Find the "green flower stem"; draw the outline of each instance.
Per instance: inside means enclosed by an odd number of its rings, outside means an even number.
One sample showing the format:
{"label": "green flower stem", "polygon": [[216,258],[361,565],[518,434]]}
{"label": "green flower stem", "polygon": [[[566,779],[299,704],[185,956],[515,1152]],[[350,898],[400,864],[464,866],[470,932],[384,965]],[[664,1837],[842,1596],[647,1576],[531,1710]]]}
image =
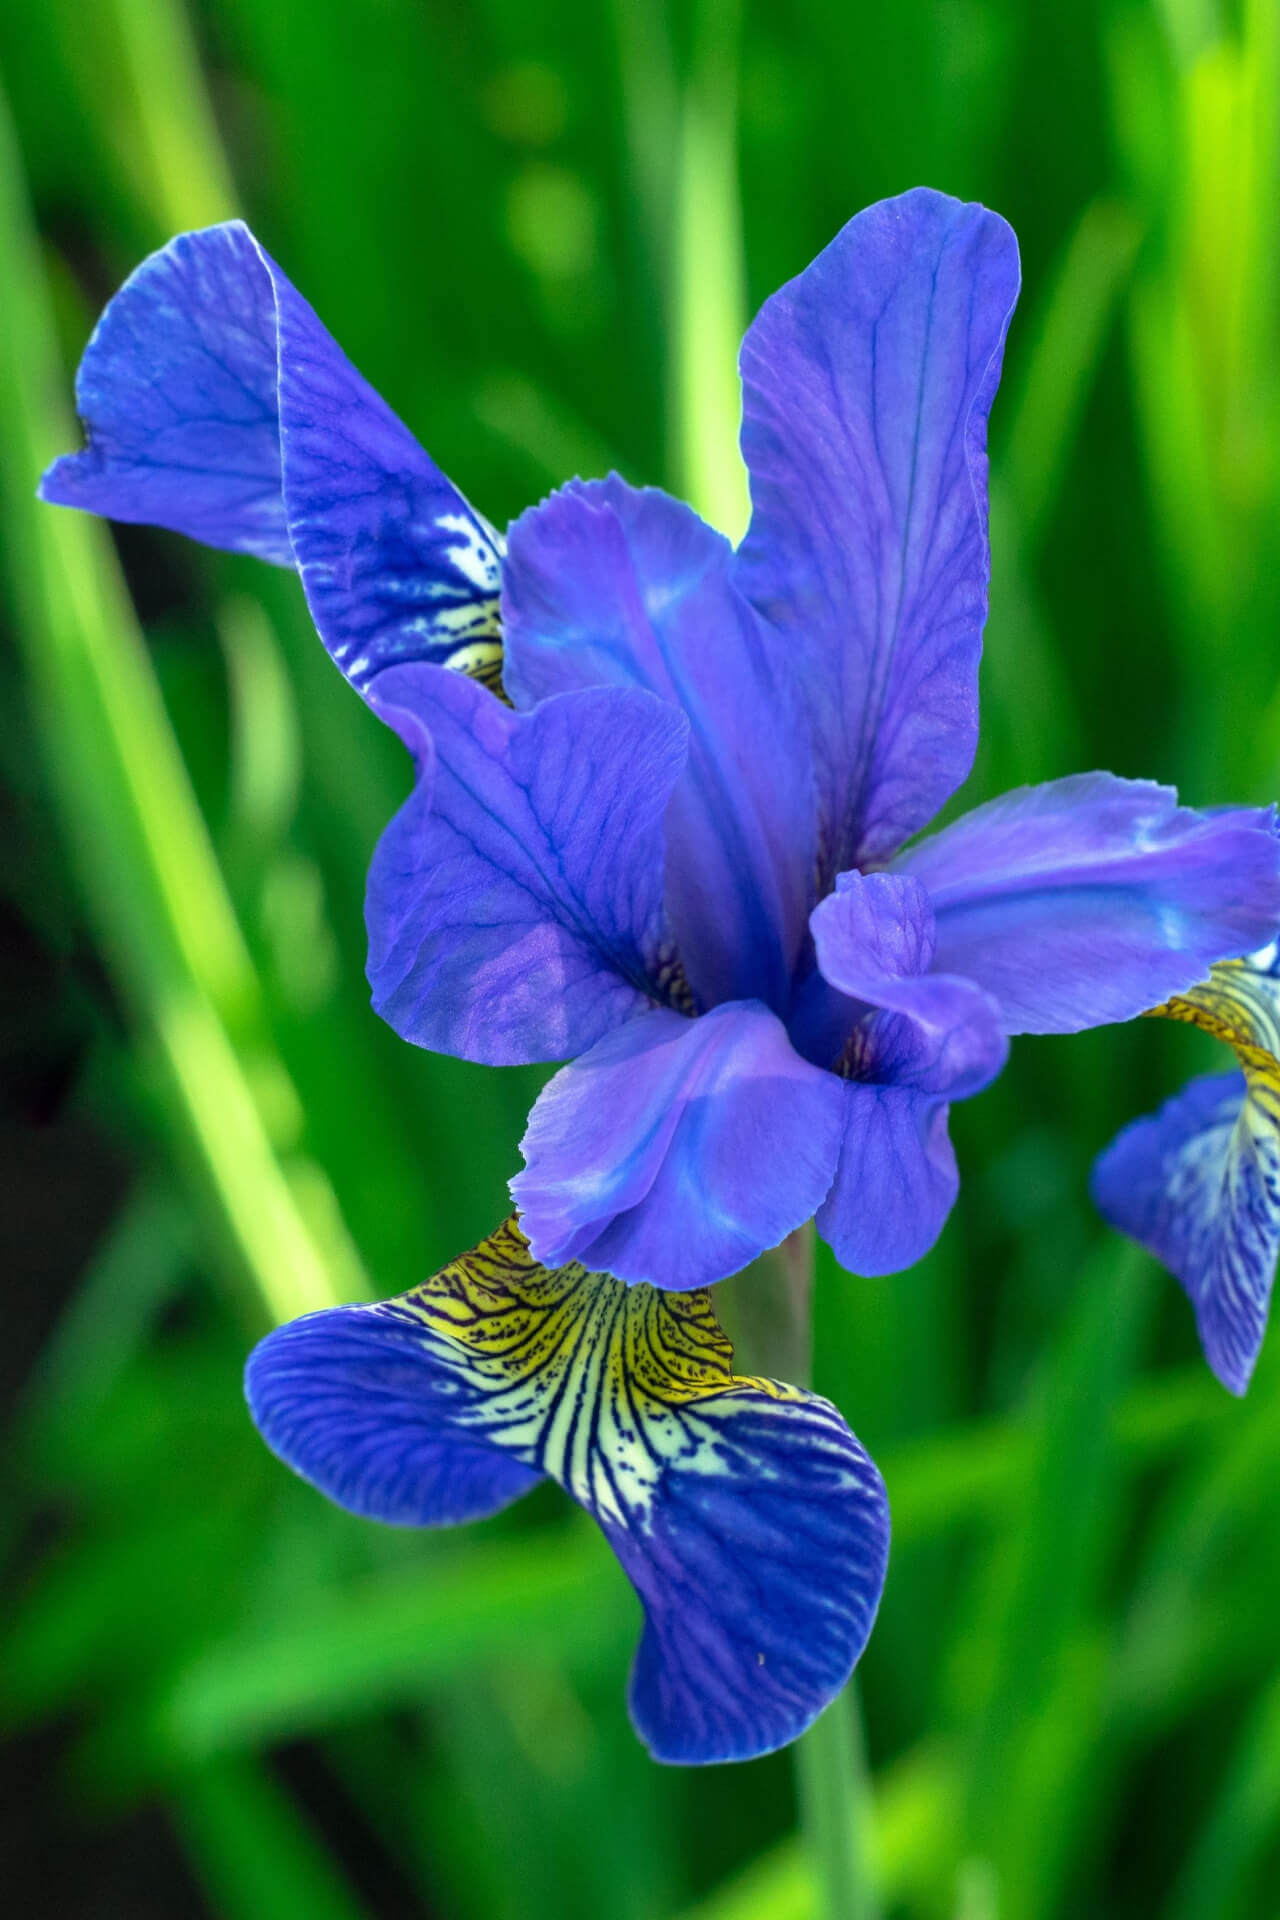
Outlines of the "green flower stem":
{"label": "green flower stem", "polygon": [[825,1920],[878,1920],[880,1911],[871,1856],[871,1800],[856,1679],[852,1681],[794,1747],[800,1828],[809,1854],[816,1896],[814,1912]]}
{"label": "green flower stem", "polygon": [[736,1372],[758,1374],[804,1386],[810,1385],[812,1372],[813,1227],[811,1222],[790,1235],[780,1246],[763,1254],[751,1266],[716,1290],[716,1308],[734,1347]]}
{"label": "green flower stem", "polygon": [[[871,1788],[866,1763],[857,1684],[854,1678],[794,1747],[800,1829],[809,1858],[815,1895],[814,1920],[878,1920],[880,1909],[873,1863]],[[762,1374],[806,1386],[812,1382],[812,1312],[814,1229],[810,1222],[716,1292],[721,1316],[735,1345],[735,1371]]]}

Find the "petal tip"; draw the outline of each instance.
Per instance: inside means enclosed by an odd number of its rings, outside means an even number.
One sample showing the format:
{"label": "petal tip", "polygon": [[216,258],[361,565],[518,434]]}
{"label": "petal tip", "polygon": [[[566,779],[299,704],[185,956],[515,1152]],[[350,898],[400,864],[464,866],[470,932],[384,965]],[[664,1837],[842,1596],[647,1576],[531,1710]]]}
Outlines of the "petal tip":
{"label": "petal tip", "polygon": [[76,506],[77,479],[80,475],[84,453],[72,453],[59,456],[48,465],[39,478],[35,490],[36,498],[44,503],[62,506]]}

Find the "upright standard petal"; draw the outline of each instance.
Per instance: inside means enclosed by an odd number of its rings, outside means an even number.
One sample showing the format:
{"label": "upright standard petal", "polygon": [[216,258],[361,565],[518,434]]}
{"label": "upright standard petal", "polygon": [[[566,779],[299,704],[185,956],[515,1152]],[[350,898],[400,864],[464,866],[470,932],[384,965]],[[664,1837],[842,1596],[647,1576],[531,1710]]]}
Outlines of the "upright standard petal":
{"label": "upright standard petal", "polygon": [[550,1273],[534,1265],[521,1230],[513,1222],[412,1293],[379,1307],[343,1308],[310,1316],[270,1334],[250,1358],[245,1383],[253,1417],[275,1453],[339,1504],[373,1517],[427,1525],[494,1509],[545,1474],[555,1478],[599,1524],[644,1605],[644,1628],[631,1680],[630,1708],[638,1732],[658,1760],[698,1764],[751,1758],[795,1739],[844,1685],[871,1631],[889,1550],[887,1504],[879,1474],[832,1405],[790,1386],[732,1374],[732,1354],[706,1294],[670,1295],[571,1267]]}
{"label": "upright standard petal", "polygon": [[522,1147],[527,1167],[510,1185],[535,1254],[550,1265],[579,1259],[627,1280],[676,1289],[705,1285],[734,1273],[810,1218],[831,1184],[844,1121],[841,1082],[796,1054],[780,1021],[763,1004],[729,1002],[694,1020],[661,1009],[629,1022],[553,1077],[533,1109]]}
{"label": "upright standard petal", "polygon": [[870,1275],[899,1271],[917,1262],[935,1241],[957,1196],[958,1174],[948,1132],[949,1100],[975,1094],[1000,1072],[1009,1048],[994,1000],[969,980],[929,971],[935,948],[934,916],[925,889],[909,876],[842,874],[835,891],[815,909],[812,920],[818,964],[825,979],[842,996],[848,1025],[838,1069],[844,1075],[845,1127],[835,1180],[817,1216],[818,1229],[847,1270]]}
{"label": "upright standard petal", "polygon": [[1280,1244],[1280,964],[1274,944],[1249,960],[1216,965],[1208,981],[1154,1011],[1199,1026],[1232,1046],[1243,1071],[1195,1079],[1156,1113],[1133,1123],[1107,1148],[1094,1169],[1093,1195],[1104,1217],[1145,1246],[1176,1275],[1191,1300],[1206,1357],[1218,1378],[1236,1394],[1246,1389],[1265,1331]]}
{"label": "upright standard petal", "polygon": [[761,623],[730,582],[730,545],[688,508],[655,489],[635,490],[614,475],[604,482],[573,483],[517,520],[511,530],[503,593],[506,689],[520,707],[567,688],[604,684],[641,686],[680,708],[690,720],[689,765],[673,796],[669,822],[666,899],[681,962],[702,1005],[753,997],[781,1009],[803,940],[813,887],[816,827],[811,745],[790,677],[777,678]]}
{"label": "upright standard petal", "polygon": [[824,886],[837,871],[885,859],[932,816],[970,769],[977,738],[977,674],[988,587],[986,426],[1019,282],[1016,241],[1004,220],[982,208],[919,188],[859,213],[803,273],[766,301],[742,344],[743,452],[750,474],[754,516],[736,566],[738,583],[775,628],[811,705],[818,758]]}
{"label": "upright standard petal", "polygon": [[997,1000],[1006,1032],[1069,1032],[1130,1018],[1203,979],[1213,962],[1254,949],[1270,938],[1280,918],[1280,845],[1270,811],[1203,813],[1179,806],[1173,789],[1093,772],[1011,792],[971,812],[898,858],[894,868],[927,886],[938,929],[934,967],[975,981]]}
{"label": "upright standard petal", "polygon": [[369,975],[375,1008],[404,1038],[424,1047],[492,1065],[571,1057],[659,998],[671,965],[662,942],[663,811],[685,760],[684,718],[646,693],[621,689],[592,689],[556,697],[529,714],[516,714],[469,679],[428,664],[386,670],[370,697],[376,712],[399,732],[416,760],[417,786],[378,842],[368,882]]}
{"label": "upright standard petal", "polygon": [[392,661],[431,660],[495,680],[500,666],[498,611],[501,543],[349,361],[246,226],[237,221],[180,236],[141,265],[107,307],[83,356],[75,390],[88,448],[54,463],[40,484],[43,499],[122,520],[164,526],[210,544],[299,568],[320,635],[342,671],[361,690]]}

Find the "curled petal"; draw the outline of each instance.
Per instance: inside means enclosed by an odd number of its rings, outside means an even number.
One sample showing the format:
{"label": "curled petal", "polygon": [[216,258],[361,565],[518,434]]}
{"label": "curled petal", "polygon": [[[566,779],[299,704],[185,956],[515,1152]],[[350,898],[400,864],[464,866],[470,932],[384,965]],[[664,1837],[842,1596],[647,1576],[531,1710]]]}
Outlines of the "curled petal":
{"label": "curled petal", "polygon": [[737,1271],[810,1218],[832,1181],[843,1121],[840,1081],[796,1055],[780,1022],[764,1005],[729,1002],[694,1020],[658,1009],[622,1026],[556,1075],[536,1102],[522,1146],[527,1167],[510,1184],[535,1254],[551,1266],[574,1259],[608,1270],[624,1280],[677,1289],[709,1284]]}
{"label": "curled petal", "polygon": [[754,516],[735,569],[738,584],[774,627],[809,701],[817,746],[823,889],[835,872],[884,859],[930,818],[970,770],[977,736],[977,673],[988,588],[986,427],[1020,278],[1016,244],[1007,223],[985,209],[919,188],[858,213],[805,271],[767,300],[742,343],[743,453],[750,475]]}
{"label": "curled petal", "polygon": [[1158,1111],[1126,1128],[1099,1159],[1094,1170],[1094,1198],[1105,1218],[1149,1249],[1179,1280],[1191,1301],[1205,1354],[1215,1374],[1231,1391],[1244,1393],[1265,1331],[1280,1246],[1280,990],[1274,946],[1251,960],[1216,965],[1208,981],[1155,1011],[1198,1026],[1231,1045],[1243,1071],[1195,1079]]}
{"label": "curled petal", "polygon": [[892,985],[927,973],[936,947],[936,928],[927,890],[915,879],[887,873],[848,872],[837,876],[834,891],[818,905],[810,919],[820,962],[827,979],[853,996],[878,1004],[877,993]]}
{"label": "curled petal", "polygon": [[769,657],[763,625],[730,582],[730,544],[687,507],[655,489],[636,490],[614,475],[604,482],[572,483],[514,522],[502,593],[507,655],[503,683],[519,707],[567,688],[602,684],[641,686],[684,711],[690,722],[690,762],[672,797],[668,839],[667,902],[676,946],[693,988],[703,1005],[750,997],[783,1006],[811,906],[816,827],[811,744],[790,680]]}
{"label": "curled petal", "polygon": [[375,1008],[403,1037],[425,1047],[493,1065],[556,1059],[577,1053],[659,997],[665,964],[662,940],[663,817],[672,786],[684,764],[685,724],[680,715],[645,692],[598,688],[556,697],[529,714],[516,714],[468,678],[420,663],[385,671],[370,696],[374,708],[404,739],[417,761],[418,785],[379,841],[368,884],[369,975]]}
{"label": "curled petal", "polygon": [[108,305],[84,354],[75,388],[88,448],[56,461],[40,482],[43,499],[121,520],[168,527],[211,545],[298,567],[321,638],[344,673],[361,691],[392,661],[433,660],[494,680],[500,667],[498,605],[502,543],[348,360],[247,226],[236,221],[179,236],[142,264]]}
{"label": "curled petal", "polygon": [[520,1229],[513,1222],[412,1293],[381,1306],[337,1309],[307,1317],[270,1334],[249,1359],[245,1383],[253,1417],[274,1452],[339,1504],[381,1518],[426,1525],[497,1507],[545,1474],[555,1478],[599,1524],[641,1599],[645,1618],[629,1698],[637,1731],[658,1760],[696,1764],[750,1758],[795,1739],[843,1686],[869,1635],[883,1583],[888,1549],[888,1512],[880,1476],[833,1406],[816,1396],[771,1381],[733,1376],[731,1352],[706,1294],[670,1295],[571,1267],[551,1273],[534,1264]]}
{"label": "curled petal", "polygon": [[1270,811],[1204,813],[1179,806],[1173,789],[1093,772],[1010,793],[972,811],[899,857],[894,868],[926,885],[936,921],[935,969],[971,978],[996,1000],[1006,1032],[1068,1032],[1128,1019],[1203,979],[1213,962],[1260,946],[1280,921],[1280,846]]}
{"label": "curled petal", "polygon": [[275,296],[255,241],[241,222],[178,237],[142,263],[106,307],[83,355],[76,377],[76,403],[88,442],[84,451],[54,461],[40,484],[43,499],[125,521],[168,527],[215,547],[245,552],[285,566],[294,564],[284,509],[279,438]]}
{"label": "curled petal", "polygon": [[834,1182],[816,1217],[817,1229],[843,1267],[853,1273],[872,1276],[902,1271],[919,1261],[936,1242],[956,1197],[960,1180],[948,1131],[949,1106],[945,1100],[906,1086],[869,1084],[849,1081],[841,1083],[845,1106],[845,1127]]}
{"label": "curled petal", "polygon": [[928,971],[935,947],[934,917],[925,889],[908,875],[839,875],[836,891],[816,907],[811,921],[820,971],[828,983],[849,999],[880,1010],[886,1016],[857,1031],[847,1065],[859,1077],[959,1099],[978,1092],[1001,1071],[1008,1056],[1008,1040],[1001,1027],[999,1008],[989,995],[966,978]]}

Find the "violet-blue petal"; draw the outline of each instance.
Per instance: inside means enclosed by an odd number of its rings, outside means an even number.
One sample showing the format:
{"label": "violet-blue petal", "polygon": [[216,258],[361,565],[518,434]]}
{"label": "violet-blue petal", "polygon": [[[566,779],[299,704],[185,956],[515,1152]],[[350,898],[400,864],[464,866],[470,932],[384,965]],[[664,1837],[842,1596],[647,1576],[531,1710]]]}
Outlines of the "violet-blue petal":
{"label": "violet-blue petal", "polygon": [[467,1416],[483,1403],[483,1391],[456,1363],[451,1344],[425,1339],[421,1321],[396,1301],[374,1307],[349,1306],[313,1313],[276,1329],[255,1347],[246,1368],[245,1390],[254,1421],[273,1452],[336,1504],[364,1518],[403,1527],[457,1524],[496,1513],[538,1483],[543,1471],[517,1455],[499,1450]]}
{"label": "violet-blue petal", "polygon": [[919,1260],[936,1241],[958,1191],[958,1174],[948,1132],[948,1100],[973,1094],[989,1083],[1005,1064],[1009,1046],[993,999],[967,978],[929,971],[936,947],[934,918],[927,891],[910,875],[852,873],[839,876],[836,889],[813,911],[812,924],[820,974],[846,1010],[848,1028],[839,1062],[845,1110],[844,1134],[834,1182],[817,1216],[817,1228],[849,1271],[870,1275],[900,1271]]}
{"label": "violet-blue petal", "polygon": [[321,638],[348,680],[364,691],[385,668],[399,662],[428,661],[496,682],[501,662],[499,598],[503,544],[494,530],[442,473],[405,426],[337,348],[305,301],[272,265],[278,304],[280,368],[279,395],[285,498],[290,537],[310,609]]}
{"label": "violet-blue petal", "polygon": [[1191,1301],[1206,1359],[1221,1382],[1238,1395],[1247,1388],[1265,1330],[1280,1244],[1280,1141],[1274,1109],[1269,1116],[1246,1099],[1244,1074],[1237,1072],[1194,1079],[1155,1113],[1130,1124],[1097,1160],[1092,1189],[1099,1210],[1113,1225],[1143,1245],[1177,1277]]}
{"label": "violet-blue petal", "polygon": [[1241,1394],[1249,1381],[1266,1326],[1280,1243],[1280,948],[1273,942],[1250,956],[1217,964],[1207,980],[1153,1010],[1165,1017],[1197,1026],[1233,1048],[1243,1072],[1194,1080],[1155,1114],[1131,1124],[1099,1159],[1094,1174],[1094,1196],[1106,1218],[1150,1249],[1178,1277],[1192,1303],[1206,1357],[1220,1381]]}
{"label": "violet-blue petal", "polygon": [[40,485],[43,499],[115,518],[170,528],[212,545],[299,567],[320,636],[345,674],[361,691],[391,661],[426,659],[491,676],[496,673],[501,542],[350,363],[280,269],[240,221],[181,235],[141,265],[107,307],[82,358],[76,400],[89,439],[86,451],[55,461]]}
{"label": "violet-blue petal", "polygon": [[642,1600],[645,1621],[629,1694],[634,1724],[656,1759],[684,1764],[749,1759],[796,1738],[843,1686],[869,1635],[885,1576],[889,1531],[884,1487],[875,1468],[831,1403],[791,1386],[733,1375],[732,1354],[706,1294],[670,1295],[571,1267],[553,1274],[534,1265],[520,1229],[512,1222],[400,1300],[312,1315],[268,1336],[251,1357],[245,1383],[254,1420],[277,1455],[341,1505],[377,1518],[432,1524],[491,1510],[549,1474],[598,1522]]}
{"label": "violet-blue petal", "polygon": [[505,686],[519,707],[572,687],[601,684],[642,686],[680,708],[690,719],[690,763],[671,800],[666,898],[681,962],[701,1004],[748,997],[783,1006],[813,897],[816,820],[811,745],[789,671],[780,680],[760,621],[730,583],[730,544],[687,507],[656,489],[634,490],[615,475],[603,482],[573,483],[517,519],[510,532],[504,583]]}
{"label": "violet-blue petal", "polygon": [[1131,1018],[1206,976],[1212,962],[1260,947],[1280,921],[1280,849],[1270,812],[1255,809],[1207,814],[1179,806],[1173,789],[1092,772],[1013,792],[974,810],[898,858],[894,870],[918,878],[928,890],[938,928],[934,968],[972,979],[997,1000],[1006,1032],[1068,1032]]}
{"label": "violet-blue petal", "polygon": [[695,1020],[658,1009],[622,1026],[555,1076],[536,1102],[522,1146],[527,1167],[510,1184],[536,1257],[551,1266],[574,1260],[612,1272],[623,1280],[676,1289],[707,1285],[740,1269],[812,1216],[832,1181],[844,1118],[841,1082],[796,1054],[780,1021],[760,1003],[726,1003]]}
{"label": "violet-blue petal", "polygon": [[958,1193],[958,1172],[948,1132],[948,1101],[906,1086],[841,1081],[846,1121],[836,1173],[830,1192],[815,1216],[817,1229],[843,1267],[853,1273],[872,1276],[906,1270],[925,1255],[937,1239]]}
{"label": "violet-blue petal", "polygon": [[990,1083],[1006,1063],[1009,1042],[1001,1027],[999,1008],[989,995],[967,978],[930,971],[936,940],[933,911],[925,888],[909,875],[849,873],[838,877],[836,890],[817,906],[811,920],[819,968],[828,983],[849,999],[880,1010],[881,1018],[858,1025],[846,1069],[857,1076],[957,1098],[971,1095]]}
{"label": "violet-blue petal", "polygon": [[662,909],[663,820],[670,792],[684,762],[686,729],[682,716],[645,692],[596,688],[556,697],[529,714],[516,714],[471,679],[438,667],[418,664],[386,670],[370,695],[375,710],[400,733],[417,762],[416,788],[382,836],[370,867],[366,912],[374,1007],[403,1037],[423,1047],[494,1065],[564,1058],[590,1047],[613,1027],[655,1002],[666,965]]}
{"label": "violet-blue petal", "polygon": [[986,426],[1020,278],[1016,242],[1005,221],[983,208],[919,188],[859,213],[801,274],[768,299],[742,343],[743,452],[750,474],[754,516],[735,571],[739,585],[776,628],[812,707],[820,788],[823,877],[888,857],[933,814],[969,771],[977,738],[977,674],[988,589]]}
{"label": "violet-blue petal", "polygon": [[86,450],[56,460],[40,482],[42,499],[117,519],[166,527],[216,547],[245,552],[285,566],[294,564],[283,502],[277,396],[277,335],[274,291],[256,242],[242,222],[181,235],[142,262],[106,307],[83,354],[76,380],[76,403],[87,437]]}
{"label": "violet-blue petal", "polygon": [[645,1607],[645,1626],[632,1675],[629,1699],[634,1725],[656,1759],[685,1764],[752,1758],[797,1738],[844,1686],[870,1632],[885,1574],[889,1533],[887,1502],[879,1475],[830,1401],[748,1379],[690,1410],[684,1423],[691,1445],[678,1471],[668,1471],[644,1525],[628,1513],[626,1527],[604,1529]]}

